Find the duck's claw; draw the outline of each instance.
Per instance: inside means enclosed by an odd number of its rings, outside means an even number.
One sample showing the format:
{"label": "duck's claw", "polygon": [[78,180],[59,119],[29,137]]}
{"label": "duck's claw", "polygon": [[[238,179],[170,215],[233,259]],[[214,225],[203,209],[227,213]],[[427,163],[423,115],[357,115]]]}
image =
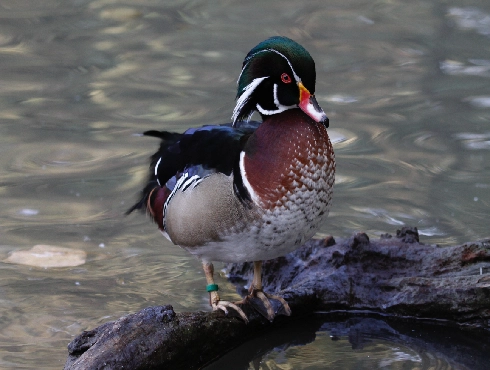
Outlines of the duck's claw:
{"label": "duck's claw", "polygon": [[[291,315],[291,310],[288,304],[282,297],[266,293],[259,289],[254,288],[250,290],[248,295],[241,301],[234,303],[239,304],[244,304],[248,303],[252,305],[258,312],[268,320],[272,322],[275,317],[276,313],[274,306],[278,307],[280,305],[277,311],[284,315],[289,316]],[[270,300],[274,300],[280,302],[273,305],[273,304]]]}
{"label": "duck's claw", "polygon": [[286,316],[290,316],[291,314],[291,310],[287,302],[281,297],[276,295],[272,295],[264,292],[262,292],[266,298],[275,300],[279,301],[283,309],[282,315],[283,314]]}
{"label": "duck's claw", "polygon": [[221,301],[218,292],[218,285],[214,281],[213,274],[214,276],[214,267],[212,263],[203,261],[203,268],[206,278],[208,285],[206,289],[209,293],[210,304],[213,310],[213,311],[222,310],[227,316],[228,312],[229,307],[230,308],[236,311],[244,321],[246,324],[249,321],[243,310],[233,303],[228,301]]}
{"label": "duck's claw", "polygon": [[255,293],[255,297],[257,297],[261,301],[265,308],[267,313],[266,317],[269,321],[273,321],[275,314],[273,307],[266,294],[262,291],[256,291]]}
{"label": "duck's claw", "polygon": [[243,310],[233,303],[232,302],[219,300],[220,301],[214,302],[212,303],[212,307],[213,311],[219,310],[223,311],[227,316],[228,312],[229,307],[230,308],[236,311],[244,321],[246,323],[248,323],[248,319]]}

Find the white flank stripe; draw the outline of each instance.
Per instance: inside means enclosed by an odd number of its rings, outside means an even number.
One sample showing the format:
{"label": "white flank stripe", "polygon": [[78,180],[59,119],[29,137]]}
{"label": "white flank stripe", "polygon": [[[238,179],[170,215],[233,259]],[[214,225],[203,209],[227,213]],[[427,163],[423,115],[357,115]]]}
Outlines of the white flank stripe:
{"label": "white flank stripe", "polygon": [[249,193],[252,200],[256,205],[260,205],[260,200],[258,196],[252,187],[247,178],[245,169],[244,165],[244,161],[245,153],[243,150],[240,154],[239,169],[240,167],[240,176],[241,174],[243,184]]}
{"label": "white flank stripe", "polygon": [[175,194],[180,188],[184,182],[188,179],[188,173],[184,173],[179,179],[175,185],[172,191],[165,202],[163,208],[163,229],[166,230],[166,217],[167,209],[168,205]]}
{"label": "white flank stripe", "polygon": [[197,175],[194,175],[188,179],[182,184],[181,189],[182,187],[182,192],[185,192],[189,187],[190,186],[195,182],[199,180],[201,178]]}
{"label": "white flank stripe", "polygon": [[161,185],[158,178],[158,168],[162,158],[160,157],[155,166],[155,170],[154,172],[157,179],[157,182],[160,187]]}
{"label": "white flank stripe", "polygon": [[[165,223],[166,217],[167,209],[170,202],[177,191],[185,192],[188,188],[192,186],[191,190],[193,189],[202,182],[203,178],[197,175],[194,175],[190,178],[187,172],[179,178],[174,187],[171,193],[164,204],[163,209],[163,225],[165,231],[166,225],[166,221]],[[170,239],[167,234],[166,237]],[[164,231],[164,236],[166,233]]]}

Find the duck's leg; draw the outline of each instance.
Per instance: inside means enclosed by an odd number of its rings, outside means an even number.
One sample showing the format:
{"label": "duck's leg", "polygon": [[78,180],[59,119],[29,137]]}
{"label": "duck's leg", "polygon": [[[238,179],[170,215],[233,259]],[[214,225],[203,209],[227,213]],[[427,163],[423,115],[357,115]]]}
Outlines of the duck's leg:
{"label": "duck's leg", "polygon": [[237,306],[234,303],[220,300],[218,292],[218,285],[214,281],[214,267],[212,263],[203,261],[203,267],[206,278],[207,284],[207,290],[210,295],[210,304],[213,310],[222,310],[226,314],[228,314],[228,308],[234,309],[242,318],[248,324],[248,319],[243,311]]}
{"label": "duck's leg", "polygon": [[266,309],[267,313],[267,318],[270,322],[274,319],[275,315],[274,310],[271,303],[270,303],[269,299],[273,299],[279,301],[284,308],[284,312],[286,316],[291,316],[291,310],[288,304],[282,297],[266,293],[263,291],[261,274],[262,276],[262,261],[254,261],[254,271],[253,280],[251,285],[249,289],[249,294],[244,301],[245,301],[249,298],[257,297],[263,304]]}

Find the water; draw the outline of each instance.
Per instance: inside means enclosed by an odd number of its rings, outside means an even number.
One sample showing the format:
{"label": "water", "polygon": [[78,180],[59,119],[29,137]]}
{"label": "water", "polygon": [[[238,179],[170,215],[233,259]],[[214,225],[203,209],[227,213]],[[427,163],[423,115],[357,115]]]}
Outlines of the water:
{"label": "water", "polygon": [[[418,226],[423,242],[447,245],[487,237],[490,195],[490,4],[474,1],[379,1],[237,2],[174,1],[169,4],[154,0],[122,3],[108,0],[41,1],[0,1],[0,169],[0,277],[0,368],[61,368],[66,357],[66,344],[83,330],[151,305],[172,303],[177,311],[208,309],[200,262],[166,241],[144,215],[122,216],[135,199],[146,175],[147,160],[158,142],[135,135],[151,128],[182,131],[191,126],[229,121],[234,106],[235,84],[245,53],[260,41],[276,33],[294,38],[308,49],[317,63],[317,97],[330,119],[337,158],[337,181],[331,215],[320,233],[345,236],[361,229],[373,237],[405,225]],[[35,244],[69,248],[62,253],[43,246],[33,259],[44,260],[56,256],[80,258],[82,264],[71,267],[38,267],[12,262],[12,252],[30,250]],[[218,279],[229,299],[238,298],[224,278]],[[295,352],[281,351],[286,363],[295,361]]]}
{"label": "water", "polygon": [[348,317],[341,313],[329,313],[294,321],[288,325],[270,329],[261,336],[250,340],[205,368],[205,370],[238,369],[313,369],[345,370],[350,369],[411,369],[415,370],[426,369],[487,369],[489,358],[488,352],[489,344],[488,338],[478,338],[473,334],[443,324],[429,323],[410,323],[358,313],[356,317]]}

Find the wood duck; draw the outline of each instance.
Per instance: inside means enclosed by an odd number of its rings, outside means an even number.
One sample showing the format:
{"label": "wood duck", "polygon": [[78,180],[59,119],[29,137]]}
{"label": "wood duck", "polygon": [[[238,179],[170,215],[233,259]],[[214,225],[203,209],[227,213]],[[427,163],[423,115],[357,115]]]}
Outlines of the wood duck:
{"label": "wood duck", "polygon": [[[261,278],[262,261],[289,253],[311,238],[327,216],[330,208],[335,169],[334,153],[327,131],[329,120],[314,97],[316,76],[315,63],[305,48],[289,38],[276,36],[261,42],[246,55],[238,81],[237,99],[230,124],[212,125],[189,129],[182,134],[163,131],[148,131],[143,134],[161,139],[160,150],[151,157],[149,182],[143,190],[142,199],[127,212],[139,209],[145,210],[168,239],[202,260],[212,309],[227,312],[231,307],[247,322],[247,317],[237,305],[254,296],[263,302],[267,318],[272,321],[275,314],[269,299],[279,300],[288,316],[292,312],[283,298],[263,292]],[[213,276],[214,272],[212,261],[235,262],[254,261],[254,277],[247,296],[243,301],[234,303],[221,300]],[[262,116],[262,123],[249,121],[255,110]]]}

